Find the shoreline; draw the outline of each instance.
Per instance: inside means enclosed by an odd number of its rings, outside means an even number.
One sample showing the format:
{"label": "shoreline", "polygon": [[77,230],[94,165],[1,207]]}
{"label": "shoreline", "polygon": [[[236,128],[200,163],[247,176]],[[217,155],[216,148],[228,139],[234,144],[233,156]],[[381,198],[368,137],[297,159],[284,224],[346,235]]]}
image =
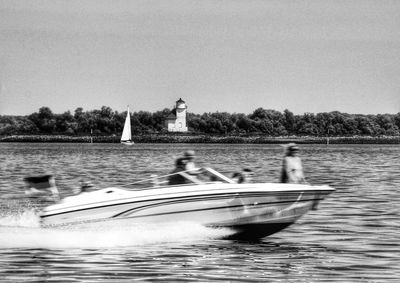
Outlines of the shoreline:
{"label": "shoreline", "polygon": [[[263,136],[259,135],[255,136],[227,136],[205,135],[183,135],[156,134],[152,135],[138,135],[133,138],[135,143],[214,143],[237,144],[278,144],[294,142],[300,144],[328,144],[328,137],[297,136],[277,137]],[[77,136],[55,135],[13,135],[0,138],[0,142],[14,142],[37,143],[90,143],[92,139],[94,143],[120,143],[120,136]],[[377,137],[369,136],[352,136],[348,137],[329,137],[329,144],[400,144],[400,136],[381,136]]]}

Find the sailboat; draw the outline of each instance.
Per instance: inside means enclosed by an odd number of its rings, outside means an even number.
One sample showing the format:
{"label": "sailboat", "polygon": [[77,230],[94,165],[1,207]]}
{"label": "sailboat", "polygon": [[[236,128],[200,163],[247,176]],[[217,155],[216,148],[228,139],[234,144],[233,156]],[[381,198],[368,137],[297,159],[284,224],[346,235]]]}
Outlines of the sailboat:
{"label": "sailboat", "polygon": [[132,141],[131,128],[131,122],[130,118],[129,105],[127,109],[127,114],[121,138],[121,143],[125,145],[132,145],[135,143]]}

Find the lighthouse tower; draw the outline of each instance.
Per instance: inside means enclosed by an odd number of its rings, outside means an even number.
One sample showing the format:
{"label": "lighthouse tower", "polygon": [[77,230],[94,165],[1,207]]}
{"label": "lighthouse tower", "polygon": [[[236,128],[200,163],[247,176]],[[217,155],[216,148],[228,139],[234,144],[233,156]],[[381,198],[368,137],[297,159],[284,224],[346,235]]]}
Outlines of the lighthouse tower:
{"label": "lighthouse tower", "polygon": [[184,101],[180,98],[176,103],[175,107],[167,118],[166,120],[167,126],[169,132],[187,132],[188,130],[186,120],[186,113],[187,107],[185,101]]}

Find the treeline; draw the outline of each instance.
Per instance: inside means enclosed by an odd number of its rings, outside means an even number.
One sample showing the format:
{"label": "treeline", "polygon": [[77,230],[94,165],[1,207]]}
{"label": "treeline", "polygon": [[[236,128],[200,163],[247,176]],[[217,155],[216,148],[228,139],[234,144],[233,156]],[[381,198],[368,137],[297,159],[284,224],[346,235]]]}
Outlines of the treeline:
{"label": "treeline", "polygon": [[[396,114],[387,114],[367,115],[342,113],[337,111],[317,114],[307,113],[300,115],[295,115],[287,109],[282,112],[258,108],[250,114],[220,112],[199,114],[188,113],[187,118],[190,134],[236,135],[259,135],[275,137],[282,136],[312,136],[317,137],[330,136],[334,137],[353,136],[400,136],[400,112]],[[98,110],[85,111],[81,108],[77,108],[73,114],[69,111],[59,114],[53,113],[49,107],[41,107],[39,111],[26,116],[0,116],[0,136],[15,135],[69,135],[73,136],[94,135],[119,136],[122,131],[126,115],[126,112],[113,111],[110,107],[103,106]],[[132,133],[137,135],[144,134],[166,134],[165,118],[170,114],[171,110],[167,108],[161,111],[152,112],[144,111],[135,112],[131,114]]]}

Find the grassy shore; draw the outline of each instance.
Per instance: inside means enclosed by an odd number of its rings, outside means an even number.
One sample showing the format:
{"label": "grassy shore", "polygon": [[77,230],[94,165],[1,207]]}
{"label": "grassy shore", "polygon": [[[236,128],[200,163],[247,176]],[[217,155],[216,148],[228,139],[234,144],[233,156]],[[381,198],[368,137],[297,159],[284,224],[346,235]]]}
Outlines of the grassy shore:
{"label": "grassy shore", "polygon": [[[295,136],[281,137],[259,136],[224,136],[202,135],[189,135],[157,134],[152,135],[139,135],[134,137],[134,143],[219,143],[242,144],[277,144],[293,142],[301,144],[327,144],[327,137],[317,137],[307,136],[303,137]],[[120,137],[116,136],[77,136],[55,135],[13,135],[0,138],[0,142],[28,142],[39,143],[43,142],[70,143],[90,143],[92,139],[94,143],[120,143]],[[400,144],[400,136],[381,136],[377,137],[365,136],[353,136],[349,137],[329,137],[329,144]]]}

